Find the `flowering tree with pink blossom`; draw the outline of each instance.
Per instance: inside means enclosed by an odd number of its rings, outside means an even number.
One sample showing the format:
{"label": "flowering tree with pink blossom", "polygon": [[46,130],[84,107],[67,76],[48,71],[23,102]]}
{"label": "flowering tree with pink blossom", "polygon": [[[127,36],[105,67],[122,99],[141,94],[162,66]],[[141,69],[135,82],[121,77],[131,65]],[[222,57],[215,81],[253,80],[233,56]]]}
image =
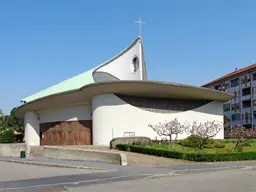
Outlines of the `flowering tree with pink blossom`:
{"label": "flowering tree with pink blossom", "polygon": [[240,127],[236,126],[237,127],[232,128],[231,138],[232,136],[232,138],[237,140],[235,145],[232,150],[232,152],[237,151],[237,149],[240,153],[241,152],[243,151],[244,143],[249,140],[256,138],[256,130],[252,129],[253,128],[249,129],[248,129],[244,127]]}
{"label": "flowering tree with pink blossom", "polygon": [[[165,136],[169,137],[169,144],[168,149],[170,150],[171,143],[173,138],[172,136],[175,135],[175,137],[174,141],[176,141],[178,137],[179,134],[183,134],[189,127],[188,123],[182,124],[179,122],[177,118],[174,119],[170,121],[166,121],[163,123],[161,123],[161,122],[155,125],[147,125],[151,128],[157,133],[160,137]],[[173,141],[172,148],[174,148],[174,143]]]}
{"label": "flowering tree with pink blossom", "polygon": [[200,140],[200,142],[199,147],[202,152],[204,147],[204,146],[209,138],[212,138],[216,136],[223,128],[223,124],[220,122],[213,120],[215,121],[207,121],[203,123],[197,123],[197,121],[194,121],[190,130],[189,128],[188,131],[191,135],[195,135],[199,136]]}

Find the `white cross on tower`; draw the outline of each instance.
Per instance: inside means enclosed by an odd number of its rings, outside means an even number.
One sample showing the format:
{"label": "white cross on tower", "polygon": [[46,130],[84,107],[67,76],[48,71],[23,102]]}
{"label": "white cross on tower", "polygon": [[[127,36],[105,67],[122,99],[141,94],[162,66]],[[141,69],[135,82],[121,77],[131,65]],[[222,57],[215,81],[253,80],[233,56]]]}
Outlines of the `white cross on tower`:
{"label": "white cross on tower", "polygon": [[139,20],[134,22],[138,24],[139,24],[139,35],[142,39],[142,24],[144,24],[146,23],[142,21],[140,17],[139,16]]}

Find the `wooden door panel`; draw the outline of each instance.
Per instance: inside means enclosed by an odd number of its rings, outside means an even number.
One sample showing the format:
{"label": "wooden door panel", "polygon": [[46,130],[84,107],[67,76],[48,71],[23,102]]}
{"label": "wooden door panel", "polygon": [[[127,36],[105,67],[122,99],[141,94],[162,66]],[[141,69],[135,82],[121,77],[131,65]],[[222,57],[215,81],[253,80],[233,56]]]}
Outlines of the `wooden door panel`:
{"label": "wooden door panel", "polygon": [[91,145],[92,143],[92,121],[90,120],[86,120],[82,121],[73,121],[44,123],[40,124],[40,144],[43,145]]}

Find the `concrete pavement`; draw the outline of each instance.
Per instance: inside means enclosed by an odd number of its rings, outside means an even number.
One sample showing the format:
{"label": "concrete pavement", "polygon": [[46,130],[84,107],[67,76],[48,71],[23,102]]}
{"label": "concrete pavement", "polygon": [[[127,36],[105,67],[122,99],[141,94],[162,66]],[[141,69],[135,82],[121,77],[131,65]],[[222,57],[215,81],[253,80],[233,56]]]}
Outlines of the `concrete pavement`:
{"label": "concrete pavement", "polygon": [[231,171],[221,171],[208,173],[192,174],[177,176],[168,177],[155,179],[146,179],[127,181],[119,182],[114,185],[112,184],[103,184],[87,186],[75,187],[67,187],[66,190],[72,192],[97,192],[108,191],[131,192],[145,192],[166,191],[189,192],[252,192],[256,192],[256,171],[250,170],[235,170]]}
{"label": "concrete pavement", "polygon": [[[208,163],[188,164],[164,167],[142,167],[134,165],[124,166],[120,166],[112,164],[107,164],[99,162],[91,161],[86,162],[82,161],[72,161],[52,159],[48,159],[40,157],[36,157],[24,159],[1,157],[0,160],[1,169],[0,178],[0,191],[9,191],[13,192],[22,191],[67,191],[67,189],[73,190],[79,190],[84,188],[82,187],[87,187],[91,188],[94,186],[110,183],[114,183],[117,187],[121,181],[128,181],[133,183],[137,180],[154,180],[154,178],[159,178],[164,179],[169,176],[181,177],[198,174],[198,175],[215,173],[224,171],[227,172],[235,171],[254,166],[256,166],[256,161],[235,162],[215,163]],[[35,163],[48,163],[74,166],[73,169],[37,166],[25,164],[9,163],[3,161],[9,161],[11,160],[32,162]],[[91,167],[104,169],[105,170],[74,169],[74,167]]]}

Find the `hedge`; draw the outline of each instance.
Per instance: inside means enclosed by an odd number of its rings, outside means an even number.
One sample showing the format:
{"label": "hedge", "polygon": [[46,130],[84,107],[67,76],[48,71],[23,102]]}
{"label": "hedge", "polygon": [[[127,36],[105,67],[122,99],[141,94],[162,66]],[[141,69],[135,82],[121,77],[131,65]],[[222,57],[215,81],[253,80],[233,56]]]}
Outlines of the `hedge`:
{"label": "hedge", "polygon": [[118,144],[116,147],[117,149],[125,151],[129,151],[139,153],[151,155],[164,157],[171,158],[180,159],[199,162],[205,162],[226,161],[231,161],[252,160],[256,160],[256,152],[246,152],[222,153],[209,154],[195,153],[196,154],[189,153],[185,153],[173,151],[170,151],[162,149],[158,149],[142,146],[131,145],[125,144]]}

